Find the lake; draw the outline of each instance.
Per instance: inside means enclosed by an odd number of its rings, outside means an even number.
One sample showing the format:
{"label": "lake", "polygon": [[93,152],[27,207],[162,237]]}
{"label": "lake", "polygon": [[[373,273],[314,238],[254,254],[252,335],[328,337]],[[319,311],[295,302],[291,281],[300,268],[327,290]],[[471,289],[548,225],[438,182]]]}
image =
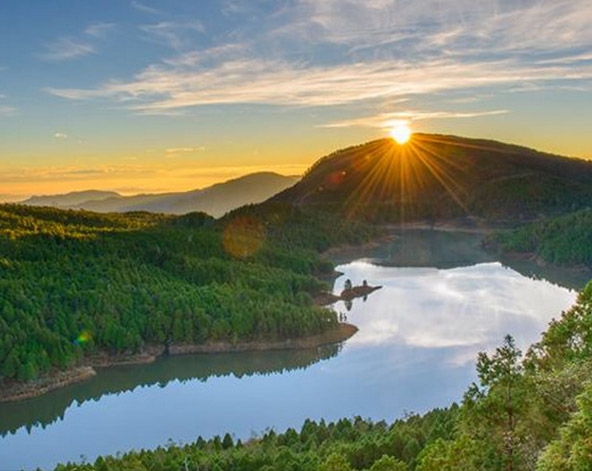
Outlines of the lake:
{"label": "lake", "polygon": [[476,377],[474,368],[477,351],[493,351],[509,332],[522,349],[537,340],[551,318],[556,317],[573,303],[577,293],[569,287],[579,287],[586,276],[549,269],[541,276],[536,267],[523,263],[515,270],[479,250],[478,235],[421,231],[400,236],[389,244],[341,255],[343,263],[336,268],[344,274],[335,281],[334,292],[340,292],[346,279],[358,284],[382,285],[381,289],[347,306],[339,301],[334,308],[359,328],[359,332],[345,343],[311,350],[205,355],[160,358],[153,364],[102,369],[94,379],[37,398],[13,404],[0,404],[0,471],[9,471],[39,467],[51,469],[57,462],[95,460],[95,456],[194,440],[200,435],[206,438],[228,432],[244,440],[271,427],[280,432],[289,427],[299,428],[306,418],[331,420],[354,416],[391,421],[413,411],[419,413],[461,400],[463,392]]}

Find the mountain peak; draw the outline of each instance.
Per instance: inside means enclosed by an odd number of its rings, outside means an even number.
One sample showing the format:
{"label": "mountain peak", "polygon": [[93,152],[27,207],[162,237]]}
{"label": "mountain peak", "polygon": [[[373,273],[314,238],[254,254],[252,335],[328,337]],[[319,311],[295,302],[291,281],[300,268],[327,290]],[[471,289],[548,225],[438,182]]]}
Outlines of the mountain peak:
{"label": "mountain peak", "polygon": [[592,162],[547,154],[523,147],[494,141],[433,134],[413,134],[410,141],[402,145],[390,139],[380,139],[334,152],[316,162],[296,185],[275,196],[272,200],[288,202],[375,221],[393,222],[450,218],[472,216],[491,219],[533,219],[544,214],[555,214],[565,210],[592,204]]}

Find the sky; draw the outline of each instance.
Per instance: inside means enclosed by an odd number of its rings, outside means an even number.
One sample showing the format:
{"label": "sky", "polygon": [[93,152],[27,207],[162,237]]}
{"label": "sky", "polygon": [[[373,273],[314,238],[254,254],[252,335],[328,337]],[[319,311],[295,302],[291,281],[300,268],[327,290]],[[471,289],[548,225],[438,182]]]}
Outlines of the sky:
{"label": "sky", "polygon": [[316,160],[337,149],[387,136],[389,127],[400,121],[408,122],[412,130],[500,140],[567,156],[592,158],[592,0],[86,0],[3,0],[0,9],[0,201],[17,200],[33,194],[49,194],[94,188],[127,194],[195,189],[255,171],[269,170],[288,175],[300,174]]}

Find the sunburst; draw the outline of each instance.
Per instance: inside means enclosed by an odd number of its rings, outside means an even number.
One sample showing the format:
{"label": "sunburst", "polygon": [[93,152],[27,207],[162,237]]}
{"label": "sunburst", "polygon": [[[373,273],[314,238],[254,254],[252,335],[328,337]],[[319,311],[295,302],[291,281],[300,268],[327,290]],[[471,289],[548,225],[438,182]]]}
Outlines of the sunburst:
{"label": "sunburst", "polygon": [[393,221],[397,219],[401,222],[424,219],[441,216],[438,208],[448,199],[458,210],[453,210],[451,206],[447,206],[450,216],[468,214],[467,200],[468,196],[464,176],[464,170],[460,162],[450,154],[442,152],[442,146],[446,141],[424,135],[415,135],[410,139],[400,141],[393,136],[396,142],[383,140],[364,148],[364,153],[353,159],[358,168],[349,169],[354,173],[359,172],[365,175],[344,203],[345,213],[350,217],[364,217],[370,220],[378,220]]}
{"label": "sunburst", "polygon": [[396,121],[392,126],[390,130],[390,135],[398,144],[402,145],[407,143],[411,137],[412,132],[407,121]]}

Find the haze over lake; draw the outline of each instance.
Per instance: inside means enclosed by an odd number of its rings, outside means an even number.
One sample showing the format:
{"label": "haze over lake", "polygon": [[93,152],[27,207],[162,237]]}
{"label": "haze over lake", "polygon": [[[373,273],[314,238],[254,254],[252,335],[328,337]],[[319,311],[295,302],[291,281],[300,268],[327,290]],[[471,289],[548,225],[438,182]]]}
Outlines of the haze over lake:
{"label": "haze over lake", "polygon": [[[306,418],[331,420],[355,416],[390,421],[410,412],[422,412],[460,400],[468,385],[475,379],[474,364],[477,351],[494,349],[509,332],[522,348],[537,340],[550,319],[574,303],[576,292],[541,279],[530,278],[487,258],[472,264],[446,262],[433,251],[424,249],[424,266],[432,256],[434,266],[411,267],[381,266],[381,262],[393,263],[396,245],[381,247],[383,259],[361,259],[336,267],[343,275],[335,281],[334,291],[340,292],[346,279],[384,286],[364,300],[355,298],[350,311],[341,301],[334,307],[361,330],[342,346],[328,346],[312,351],[251,353],[161,358],[155,364],[107,369],[88,382],[21,403],[0,405],[0,462],[5,470],[53,466],[58,462],[85,459],[94,460],[97,455],[164,445],[170,440],[184,442],[228,432],[243,440],[270,427],[279,431],[291,427],[299,428]],[[426,248],[428,238],[418,235],[413,246]],[[467,236],[462,245],[474,248],[475,237]],[[448,254],[458,254],[451,245]],[[429,237],[448,237],[440,233]]]}

